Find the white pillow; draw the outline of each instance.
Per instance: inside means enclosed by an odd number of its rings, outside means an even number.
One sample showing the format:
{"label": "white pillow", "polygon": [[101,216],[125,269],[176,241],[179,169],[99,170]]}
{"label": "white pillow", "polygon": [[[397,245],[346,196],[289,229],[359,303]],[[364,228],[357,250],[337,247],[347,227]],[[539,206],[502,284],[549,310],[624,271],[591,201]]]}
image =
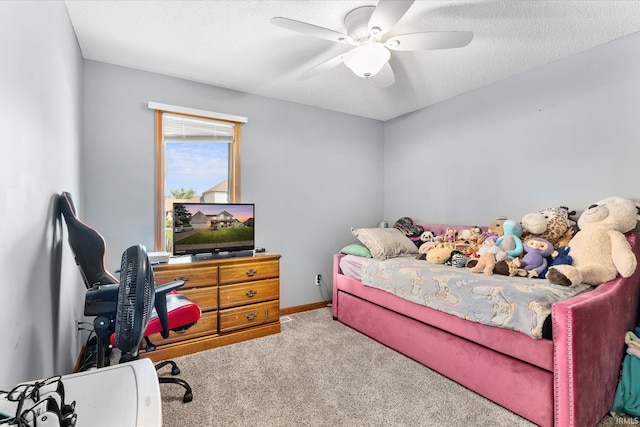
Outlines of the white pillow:
{"label": "white pillow", "polygon": [[369,249],[373,258],[378,260],[396,257],[402,255],[418,253],[418,248],[406,235],[396,228],[366,228],[356,229],[352,228],[351,231],[354,236]]}

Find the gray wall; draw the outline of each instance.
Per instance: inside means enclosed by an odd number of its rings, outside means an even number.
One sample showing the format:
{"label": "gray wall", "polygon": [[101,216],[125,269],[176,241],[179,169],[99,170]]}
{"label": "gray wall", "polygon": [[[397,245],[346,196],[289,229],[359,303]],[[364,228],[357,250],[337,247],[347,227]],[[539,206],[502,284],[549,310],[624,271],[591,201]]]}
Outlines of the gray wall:
{"label": "gray wall", "polygon": [[118,266],[121,253],[128,246],[139,242],[152,249],[154,244],[154,114],[146,105],[150,101],[249,117],[248,124],[243,125],[241,162],[242,201],[256,203],[256,244],[281,255],[281,307],[285,308],[317,302],[330,298],[326,290],[313,284],[314,274],[322,273],[328,291],[331,285],[331,254],[354,240],[349,231],[351,226],[373,226],[381,219],[383,210],[382,177],[383,157],[383,122],[376,121],[280,101],[151,73],[85,60],[84,121],[84,151],[82,159],[86,206],[83,218],[103,234],[108,244],[107,267],[113,270]]}
{"label": "gray wall", "polygon": [[385,123],[384,175],[385,179],[385,215],[390,221],[406,215],[423,222],[444,222],[486,225],[499,214],[520,220],[524,214],[548,207],[564,205],[581,212],[591,203],[607,196],[617,195],[635,199],[640,198],[640,180],[637,175],[640,156],[640,54],[640,32],[621,39]]}
{"label": "gray wall", "polygon": [[66,229],[56,219],[55,196],[62,190],[79,191],[80,138],[81,126],[82,58],[63,2],[7,2],[0,3],[0,128],[2,132],[3,161],[0,170],[0,222],[3,226],[0,253],[0,389],[10,388],[18,382],[71,371],[81,345],[78,341],[75,321],[81,317],[84,289],[66,242]]}

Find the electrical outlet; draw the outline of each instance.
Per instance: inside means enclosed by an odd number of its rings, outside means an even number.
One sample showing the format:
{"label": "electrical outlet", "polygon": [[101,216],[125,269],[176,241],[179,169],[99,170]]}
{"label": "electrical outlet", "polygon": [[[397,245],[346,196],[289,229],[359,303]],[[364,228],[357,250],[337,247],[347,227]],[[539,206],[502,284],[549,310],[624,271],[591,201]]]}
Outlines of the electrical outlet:
{"label": "electrical outlet", "polygon": [[315,285],[318,286],[319,286],[322,278],[321,274],[317,274],[315,277]]}

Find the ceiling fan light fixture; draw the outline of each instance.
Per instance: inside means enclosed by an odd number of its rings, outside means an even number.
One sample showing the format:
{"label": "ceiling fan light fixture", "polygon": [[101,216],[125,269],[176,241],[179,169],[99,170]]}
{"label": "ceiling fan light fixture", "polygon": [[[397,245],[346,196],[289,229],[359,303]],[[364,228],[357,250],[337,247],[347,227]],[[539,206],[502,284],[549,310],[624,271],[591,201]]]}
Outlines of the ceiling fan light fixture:
{"label": "ceiling fan light fixture", "polygon": [[374,77],[389,60],[391,55],[389,50],[382,45],[377,43],[375,44],[368,44],[362,45],[351,50],[344,56],[343,61],[357,76],[364,78]]}
{"label": "ceiling fan light fixture", "polygon": [[396,39],[392,39],[394,40],[389,40],[386,44],[387,47],[392,49],[396,48],[400,45],[400,41]]}
{"label": "ceiling fan light fixture", "polygon": [[372,27],[369,32],[372,39],[379,41],[382,35],[382,30],[378,27]]}

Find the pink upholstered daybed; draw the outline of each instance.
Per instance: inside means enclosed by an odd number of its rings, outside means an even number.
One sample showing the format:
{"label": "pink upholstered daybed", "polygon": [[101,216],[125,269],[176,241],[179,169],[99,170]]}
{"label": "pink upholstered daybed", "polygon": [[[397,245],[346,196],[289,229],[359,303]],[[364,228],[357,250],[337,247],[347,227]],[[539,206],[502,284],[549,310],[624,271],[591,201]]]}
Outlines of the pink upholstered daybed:
{"label": "pink upholstered daybed", "polygon": [[[335,254],[334,258],[333,285],[333,317],[341,322],[419,362],[541,426],[570,426],[583,427],[595,425],[612,407],[625,347],[624,334],[636,326],[640,276],[640,267],[629,279],[618,277],[591,290],[553,304],[551,308],[552,339],[536,339],[520,332],[474,322],[403,299],[389,292],[364,285],[359,281],[342,274],[339,264],[343,254]],[[627,237],[637,258],[640,258],[640,244],[637,233],[629,233]],[[443,234],[445,225],[425,225],[426,229]]]}

